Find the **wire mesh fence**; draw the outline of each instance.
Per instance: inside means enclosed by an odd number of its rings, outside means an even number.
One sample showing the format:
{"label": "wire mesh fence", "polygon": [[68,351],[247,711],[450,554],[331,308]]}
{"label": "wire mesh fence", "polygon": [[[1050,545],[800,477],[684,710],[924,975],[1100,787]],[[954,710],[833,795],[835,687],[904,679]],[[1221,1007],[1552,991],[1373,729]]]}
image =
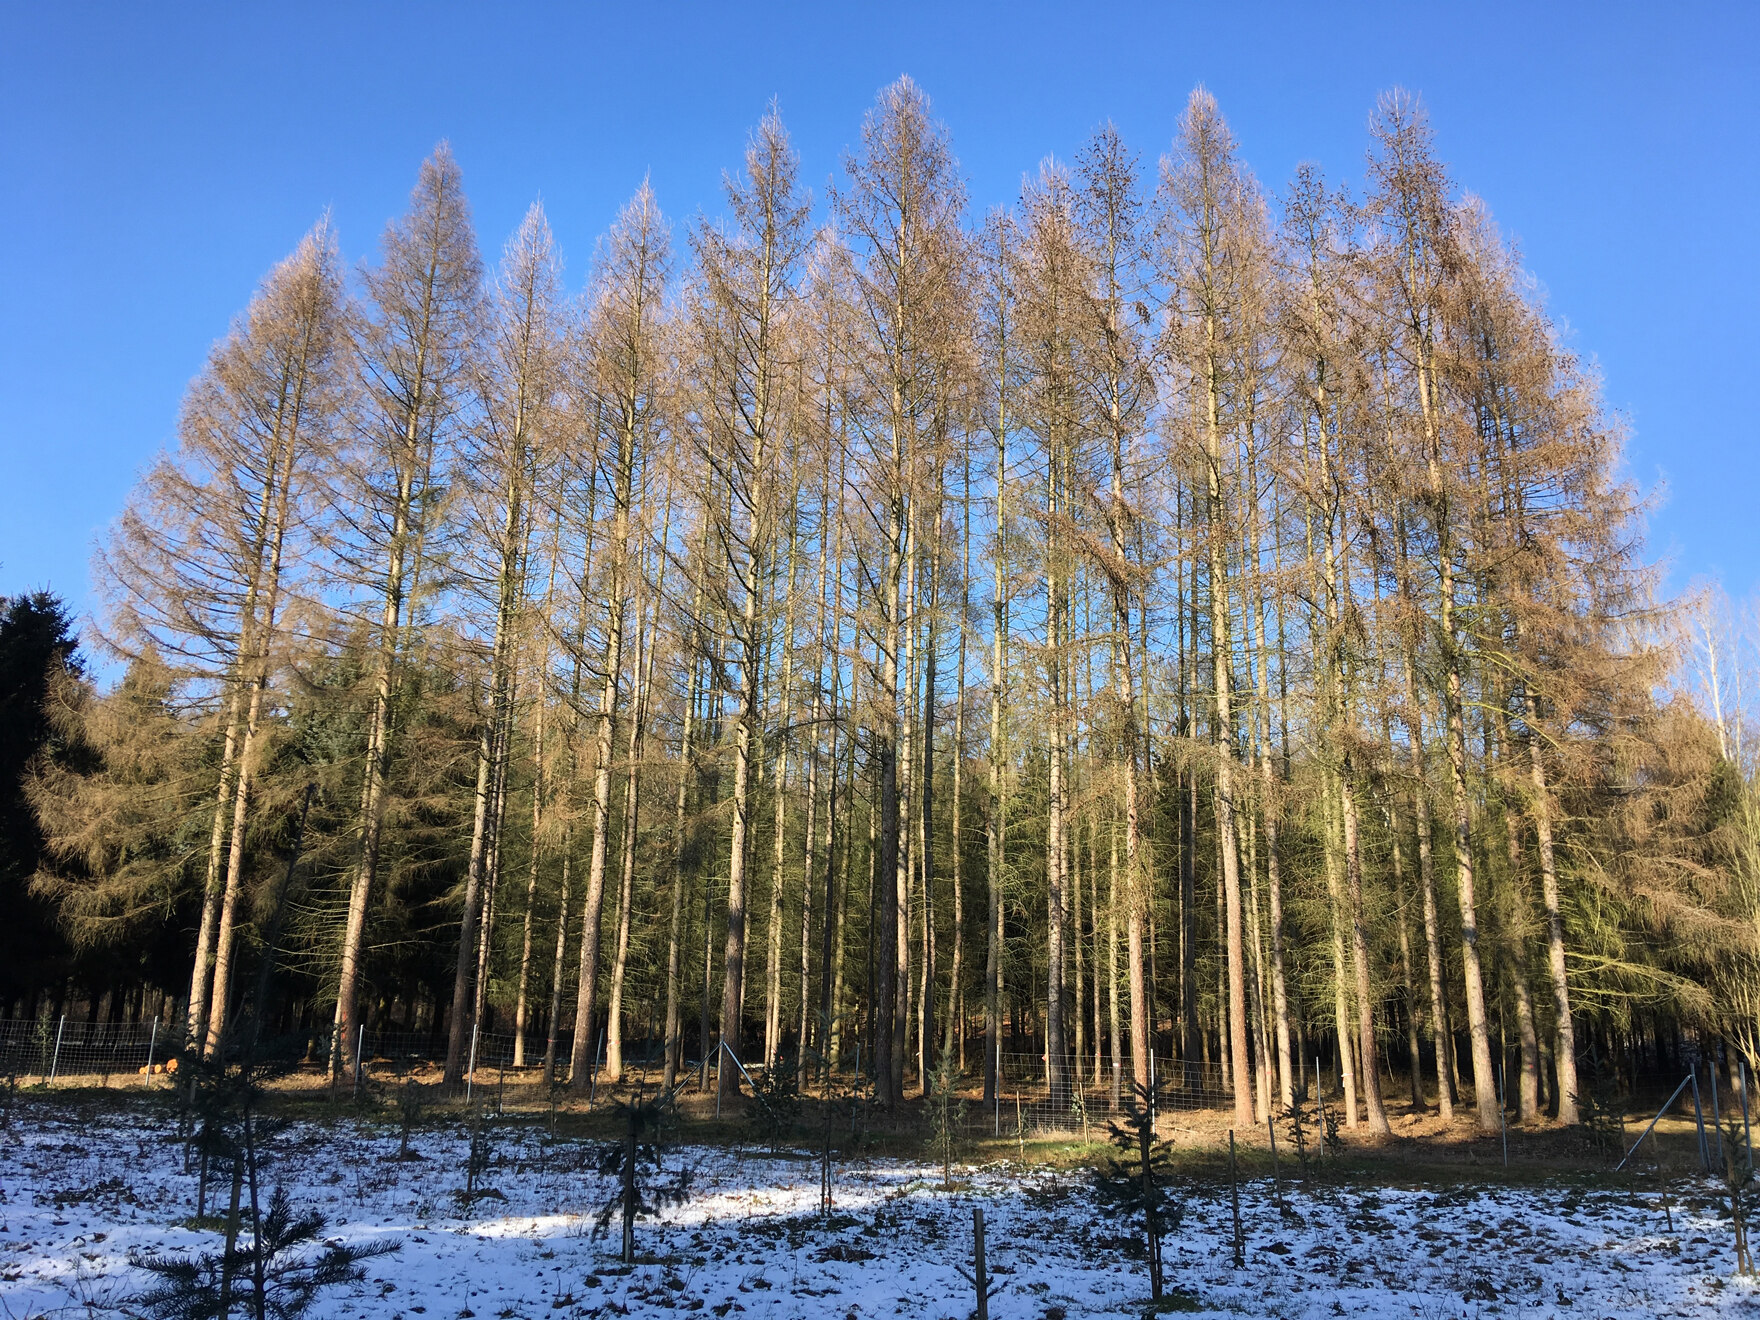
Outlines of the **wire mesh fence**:
{"label": "wire mesh fence", "polygon": [[32,1081],[47,1085],[84,1086],[113,1086],[142,1083],[171,1066],[182,1045],[182,1023],[174,1028],[158,1019],[141,1023],[70,1020],[64,1016],[29,1019],[0,1020],[0,1077],[16,1078],[21,1084]]}
{"label": "wire mesh fence", "polygon": [[[1056,1078],[1051,1077],[1044,1054],[1004,1054],[1000,1057],[999,1084],[988,1105],[966,1113],[966,1126],[996,1136],[1028,1136],[1079,1132],[1086,1136],[1103,1129],[1130,1104],[1132,1096],[1128,1064],[1121,1061],[1117,1068],[1108,1060],[1079,1069],[1072,1058]],[[1233,1103],[1220,1064],[1151,1060],[1156,1107],[1160,1111],[1223,1108]]]}
{"label": "wire mesh fence", "polygon": [[[137,1023],[82,1020],[62,1015],[25,1019],[0,1019],[0,1082],[12,1077],[21,1085],[68,1087],[115,1087],[141,1084],[154,1077],[176,1072],[184,1045],[185,1023],[155,1019]],[[440,1068],[446,1058],[448,1043],[445,1033],[363,1029],[348,1049],[340,1048],[333,1031],[310,1031],[268,1042],[264,1051],[305,1070],[327,1075],[333,1064],[352,1081],[357,1048],[362,1065],[358,1079],[364,1082]],[[466,1083],[504,1080],[522,1083],[541,1082],[547,1051],[553,1049],[557,1074],[567,1076],[573,1045],[573,1032],[563,1032],[552,1042],[544,1032],[478,1031],[468,1038],[463,1066]],[[637,1066],[659,1059],[662,1043],[653,1039],[625,1042],[623,1059]],[[602,1060],[605,1043],[601,1035],[593,1068]]]}
{"label": "wire mesh fence", "polygon": [[[116,1023],[43,1017],[0,1021],[0,1079],[58,1087],[131,1087],[176,1071],[183,1046],[183,1022]],[[988,1101],[982,1099],[982,1076],[977,1063],[957,1082],[966,1129],[1001,1137],[1100,1131],[1131,1101],[1128,1063],[1116,1073],[1110,1060],[1070,1060],[1057,1078],[1049,1077],[1043,1053],[1005,1053],[1000,1057],[999,1084]],[[317,1082],[333,1077],[355,1090],[417,1078],[430,1085],[446,1059],[448,1040],[442,1032],[360,1029],[354,1042],[340,1042],[331,1031],[321,1030],[275,1041],[275,1052]],[[564,1080],[570,1076],[574,1034],[478,1030],[462,1042],[460,1090],[489,1086],[507,1090],[541,1087],[547,1079]],[[1163,1111],[1225,1107],[1232,1101],[1220,1064],[1158,1060],[1154,1065],[1156,1104]],[[646,1084],[661,1062],[663,1041],[644,1038],[623,1042],[622,1085]],[[601,1080],[607,1045],[601,1031],[587,1059],[595,1089]],[[851,1071],[860,1062],[846,1057],[832,1088],[840,1093],[864,1082]],[[905,1094],[914,1096],[922,1081],[912,1076]],[[752,1060],[747,1066],[760,1075],[762,1067]]]}

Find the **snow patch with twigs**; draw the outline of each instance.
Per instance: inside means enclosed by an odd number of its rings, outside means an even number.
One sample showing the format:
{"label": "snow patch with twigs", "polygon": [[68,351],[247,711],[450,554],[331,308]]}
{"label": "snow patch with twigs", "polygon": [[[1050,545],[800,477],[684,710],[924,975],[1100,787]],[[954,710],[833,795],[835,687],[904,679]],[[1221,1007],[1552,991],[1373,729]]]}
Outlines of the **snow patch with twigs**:
{"label": "snow patch with twigs", "polygon": [[[265,1179],[327,1217],[326,1235],[354,1242],[398,1240],[398,1252],[369,1261],[364,1282],[324,1295],[314,1315],[402,1320],[496,1320],[688,1313],[788,1317],[968,1317],[975,1301],[958,1267],[970,1265],[972,1206],[985,1210],[996,1320],[1060,1320],[1140,1311],[1148,1286],[1129,1228],[1102,1215],[1083,1173],[1000,1164],[960,1167],[957,1190],[940,1190],[938,1166],[884,1158],[838,1165],[832,1215],[821,1215],[815,1161],[684,1145],[665,1152],[666,1170],[694,1169],[689,1199],[638,1226],[638,1265],[617,1265],[618,1238],[593,1235],[598,1210],[616,1191],[588,1143],[549,1140],[540,1124],[498,1126],[486,1194],[462,1200],[469,1136],[462,1124],[420,1130],[412,1144],[422,1158],[400,1162],[395,1127],[344,1120],[297,1123],[277,1138]],[[1198,1314],[1294,1317],[1686,1317],[1760,1314],[1760,1289],[1734,1277],[1730,1231],[1706,1191],[1672,1207],[1672,1232],[1654,1195],[1567,1187],[1450,1184],[1429,1189],[1285,1184],[1282,1206],[1263,1179],[1242,1186],[1246,1267],[1234,1269],[1228,1185],[1181,1186],[1184,1222],[1164,1253],[1180,1309]],[[186,1170],[176,1120],[168,1111],[34,1107],[16,1112],[0,1146],[0,1318],[120,1314],[146,1280],[130,1254],[218,1250],[218,1226],[196,1219],[197,1176]],[[225,1203],[220,1187],[209,1191],[209,1212]]]}

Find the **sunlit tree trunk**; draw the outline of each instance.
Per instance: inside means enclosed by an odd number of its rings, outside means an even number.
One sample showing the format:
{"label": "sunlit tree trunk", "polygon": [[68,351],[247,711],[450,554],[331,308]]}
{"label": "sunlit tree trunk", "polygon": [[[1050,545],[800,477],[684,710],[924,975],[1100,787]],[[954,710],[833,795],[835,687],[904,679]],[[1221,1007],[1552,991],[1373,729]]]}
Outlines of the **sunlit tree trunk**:
{"label": "sunlit tree trunk", "polygon": [[[342,312],[333,236],[322,224],[271,274],[234,333],[216,349],[185,405],[179,456],[212,466],[212,487],[204,488],[166,461],[148,479],[147,487],[166,507],[128,513],[106,561],[112,572],[124,562],[147,570],[126,586],[143,598],[161,584],[187,597],[162,603],[140,599],[140,616],[190,619],[213,609],[232,618],[214,631],[225,660],[226,728],[190,1003],[191,1038],[211,1054],[221,1043],[228,1015],[233,951],[241,895],[248,805],[263,734],[264,700],[283,646],[284,576],[306,533],[296,523],[331,422]],[[161,580],[154,561],[178,542],[155,536],[150,519],[165,518],[176,526],[185,512],[209,523],[229,552],[210,580],[203,580],[204,556],[195,550],[191,567],[176,565]]]}
{"label": "sunlit tree trunk", "polygon": [[[698,267],[690,317],[700,424],[696,450],[726,491],[708,510],[727,574],[714,582],[716,613],[730,628],[737,678],[732,755],[732,812],[720,1011],[720,1043],[737,1058],[743,1057],[747,898],[755,772],[763,744],[763,663],[772,616],[768,583],[775,566],[778,519],[785,505],[780,485],[787,410],[788,332],[798,266],[809,241],[806,203],[797,190],[798,159],[774,109],[751,136],[742,173],[725,181],[735,224],[726,230],[700,222],[690,236]],[[725,1101],[738,1087],[738,1070],[723,1060],[717,1071],[719,1095]]]}
{"label": "sunlit tree trunk", "polygon": [[772,803],[773,807],[769,918],[766,929],[764,1065],[768,1068],[776,1063],[781,1045],[784,893],[784,863],[786,850],[789,759],[792,716],[795,615],[799,516],[790,518],[789,545],[784,567],[780,674]]}
{"label": "sunlit tree trunk", "polygon": [[488,534],[495,602],[488,670],[488,702],[479,742],[472,832],[450,1018],[445,1078],[450,1085],[462,1081],[477,1004],[484,987],[477,973],[480,934],[486,950],[486,895],[491,876],[491,849],[500,823],[495,810],[504,790],[506,759],[510,751],[519,620],[525,607],[525,555],[532,515],[531,500],[535,449],[543,442],[559,345],[560,300],[557,261],[542,208],[534,206],[508,245],[498,283],[491,346],[481,388],[484,420],[480,460],[499,477],[498,519],[477,529]]}
{"label": "sunlit tree trunk", "polygon": [[363,769],[357,858],[340,952],[333,1066],[359,1065],[350,1053],[358,1040],[356,1002],[361,973],[368,907],[379,868],[393,733],[392,708],[412,622],[412,600],[421,587],[417,570],[432,515],[430,481],[445,423],[456,406],[452,397],[479,292],[480,266],[457,166],[444,144],[424,164],[405,217],[388,228],[381,246],[381,261],[365,278],[369,313],[361,343],[363,378],[378,416],[365,480],[366,498],[387,509],[389,526],[382,545],[381,604]]}
{"label": "sunlit tree trunk", "polygon": [[[670,251],[669,230],[646,181],[623,209],[602,246],[586,331],[580,384],[592,396],[597,432],[609,427],[609,443],[600,454],[601,435],[593,436],[594,460],[608,460],[607,487],[613,504],[605,574],[597,592],[584,576],[579,589],[603,602],[604,622],[592,800],[593,833],[582,906],[583,919],[569,1080],[576,1093],[590,1089],[597,1050],[601,926],[610,838],[612,757],[620,712],[629,597],[639,570],[640,548],[633,542],[644,528],[637,502],[645,487],[640,479],[665,395],[664,357],[658,341]],[[641,734],[632,720],[632,747]]]}

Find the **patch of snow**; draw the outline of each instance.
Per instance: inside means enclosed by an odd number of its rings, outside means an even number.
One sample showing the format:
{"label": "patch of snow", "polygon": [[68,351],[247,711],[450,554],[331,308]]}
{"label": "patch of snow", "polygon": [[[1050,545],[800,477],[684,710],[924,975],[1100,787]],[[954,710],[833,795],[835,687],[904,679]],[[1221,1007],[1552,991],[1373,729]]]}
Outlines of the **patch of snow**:
{"label": "patch of snow", "polygon": [[[582,1143],[548,1141],[539,1127],[511,1123],[494,1130],[495,1162],[484,1182],[498,1194],[461,1202],[469,1138],[462,1125],[419,1131],[412,1143],[423,1159],[398,1162],[395,1130],[345,1120],[294,1124],[275,1138],[264,1190],[285,1183],[296,1206],[325,1214],[327,1238],[401,1242],[400,1251],[368,1261],[365,1282],[321,1297],[313,1320],[371,1315],[386,1320],[502,1320],[705,1312],[713,1316],[967,1318],[973,1291],[958,1270],[970,1266],[972,1207],[984,1208],[995,1320],[1132,1314],[1147,1297],[1146,1272],[1128,1253],[1131,1229],[1100,1214],[1083,1175],[1002,1163],[959,1168],[959,1190],[940,1191],[938,1166],[892,1159],[837,1164],[832,1218],[820,1216],[818,1165],[807,1155],[780,1158],[683,1145],[665,1152],[666,1171],[694,1170],[688,1200],[637,1226],[641,1265],[620,1267],[617,1238],[593,1235],[596,1212],[617,1190]],[[1730,1231],[1706,1189],[1674,1207],[1671,1233],[1653,1196],[1578,1187],[1450,1186],[1427,1190],[1284,1183],[1283,1209],[1264,1180],[1242,1184],[1246,1266],[1234,1269],[1227,1185],[1182,1188],[1184,1223],[1164,1248],[1169,1281],[1201,1315],[1431,1320],[1501,1316],[1580,1320],[1760,1314],[1760,1288],[1734,1277]],[[174,1118],[161,1109],[83,1111],[36,1111],[0,1136],[0,1318],[105,1314],[145,1284],[130,1253],[217,1251],[221,1234],[194,1224],[198,1180],[186,1170]],[[226,1192],[210,1187],[210,1214]]]}

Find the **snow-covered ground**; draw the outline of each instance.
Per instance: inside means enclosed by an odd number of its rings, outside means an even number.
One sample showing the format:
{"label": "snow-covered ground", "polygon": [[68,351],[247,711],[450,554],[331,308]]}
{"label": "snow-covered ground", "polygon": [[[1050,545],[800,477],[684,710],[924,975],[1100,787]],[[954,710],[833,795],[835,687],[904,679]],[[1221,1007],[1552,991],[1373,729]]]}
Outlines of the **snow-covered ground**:
{"label": "snow-covered ground", "polygon": [[[819,1167],[812,1161],[682,1146],[666,1153],[667,1169],[694,1168],[690,1198],[637,1229],[643,1263],[626,1272],[616,1265],[617,1239],[593,1237],[594,1214],[614,1190],[580,1144],[547,1142],[542,1128],[508,1125],[495,1130],[491,1196],[460,1205],[469,1137],[456,1127],[416,1133],[420,1161],[398,1161],[395,1130],[339,1122],[295,1125],[275,1138],[270,1179],[328,1217],[327,1235],[354,1241],[399,1240],[400,1251],[368,1261],[366,1282],[324,1295],[316,1314],[407,1320],[502,1320],[676,1312],[815,1317],[968,1317],[974,1297],[955,1266],[970,1264],[972,1205],[984,1206],[997,1320],[1131,1314],[1147,1293],[1146,1275],[1121,1249],[1122,1228],[1097,1213],[1084,1176],[994,1164],[961,1170],[961,1190],[941,1192],[938,1169],[890,1159],[838,1166],[832,1219],[819,1215]],[[1454,1185],[1438,1190],[1289,1187],[1281,1214],[1266,1182],[1243,1186],[1246,1267],[1233,1268],[1227,1186],[1187,1188],[1183,1229],[1166,1246],[1170,1280],[1201,1314],[1291,1317],[1359,1315],[1439,1320],[1443,1317],[1680,1317],[1760,1314],[1760,1289],[1734,1278],[1729,1226],[1711,1210],[1674,1208],[1671,1232],[1653,1194]],[[193,1226],[197,1179],[184,1171],[174,1121],[161,1108],[132,1111],[32,1108],[0,1136],[0,1318],[109,1313],[145,1282],[129,1252],[216,1250],[219,1233]]]}

